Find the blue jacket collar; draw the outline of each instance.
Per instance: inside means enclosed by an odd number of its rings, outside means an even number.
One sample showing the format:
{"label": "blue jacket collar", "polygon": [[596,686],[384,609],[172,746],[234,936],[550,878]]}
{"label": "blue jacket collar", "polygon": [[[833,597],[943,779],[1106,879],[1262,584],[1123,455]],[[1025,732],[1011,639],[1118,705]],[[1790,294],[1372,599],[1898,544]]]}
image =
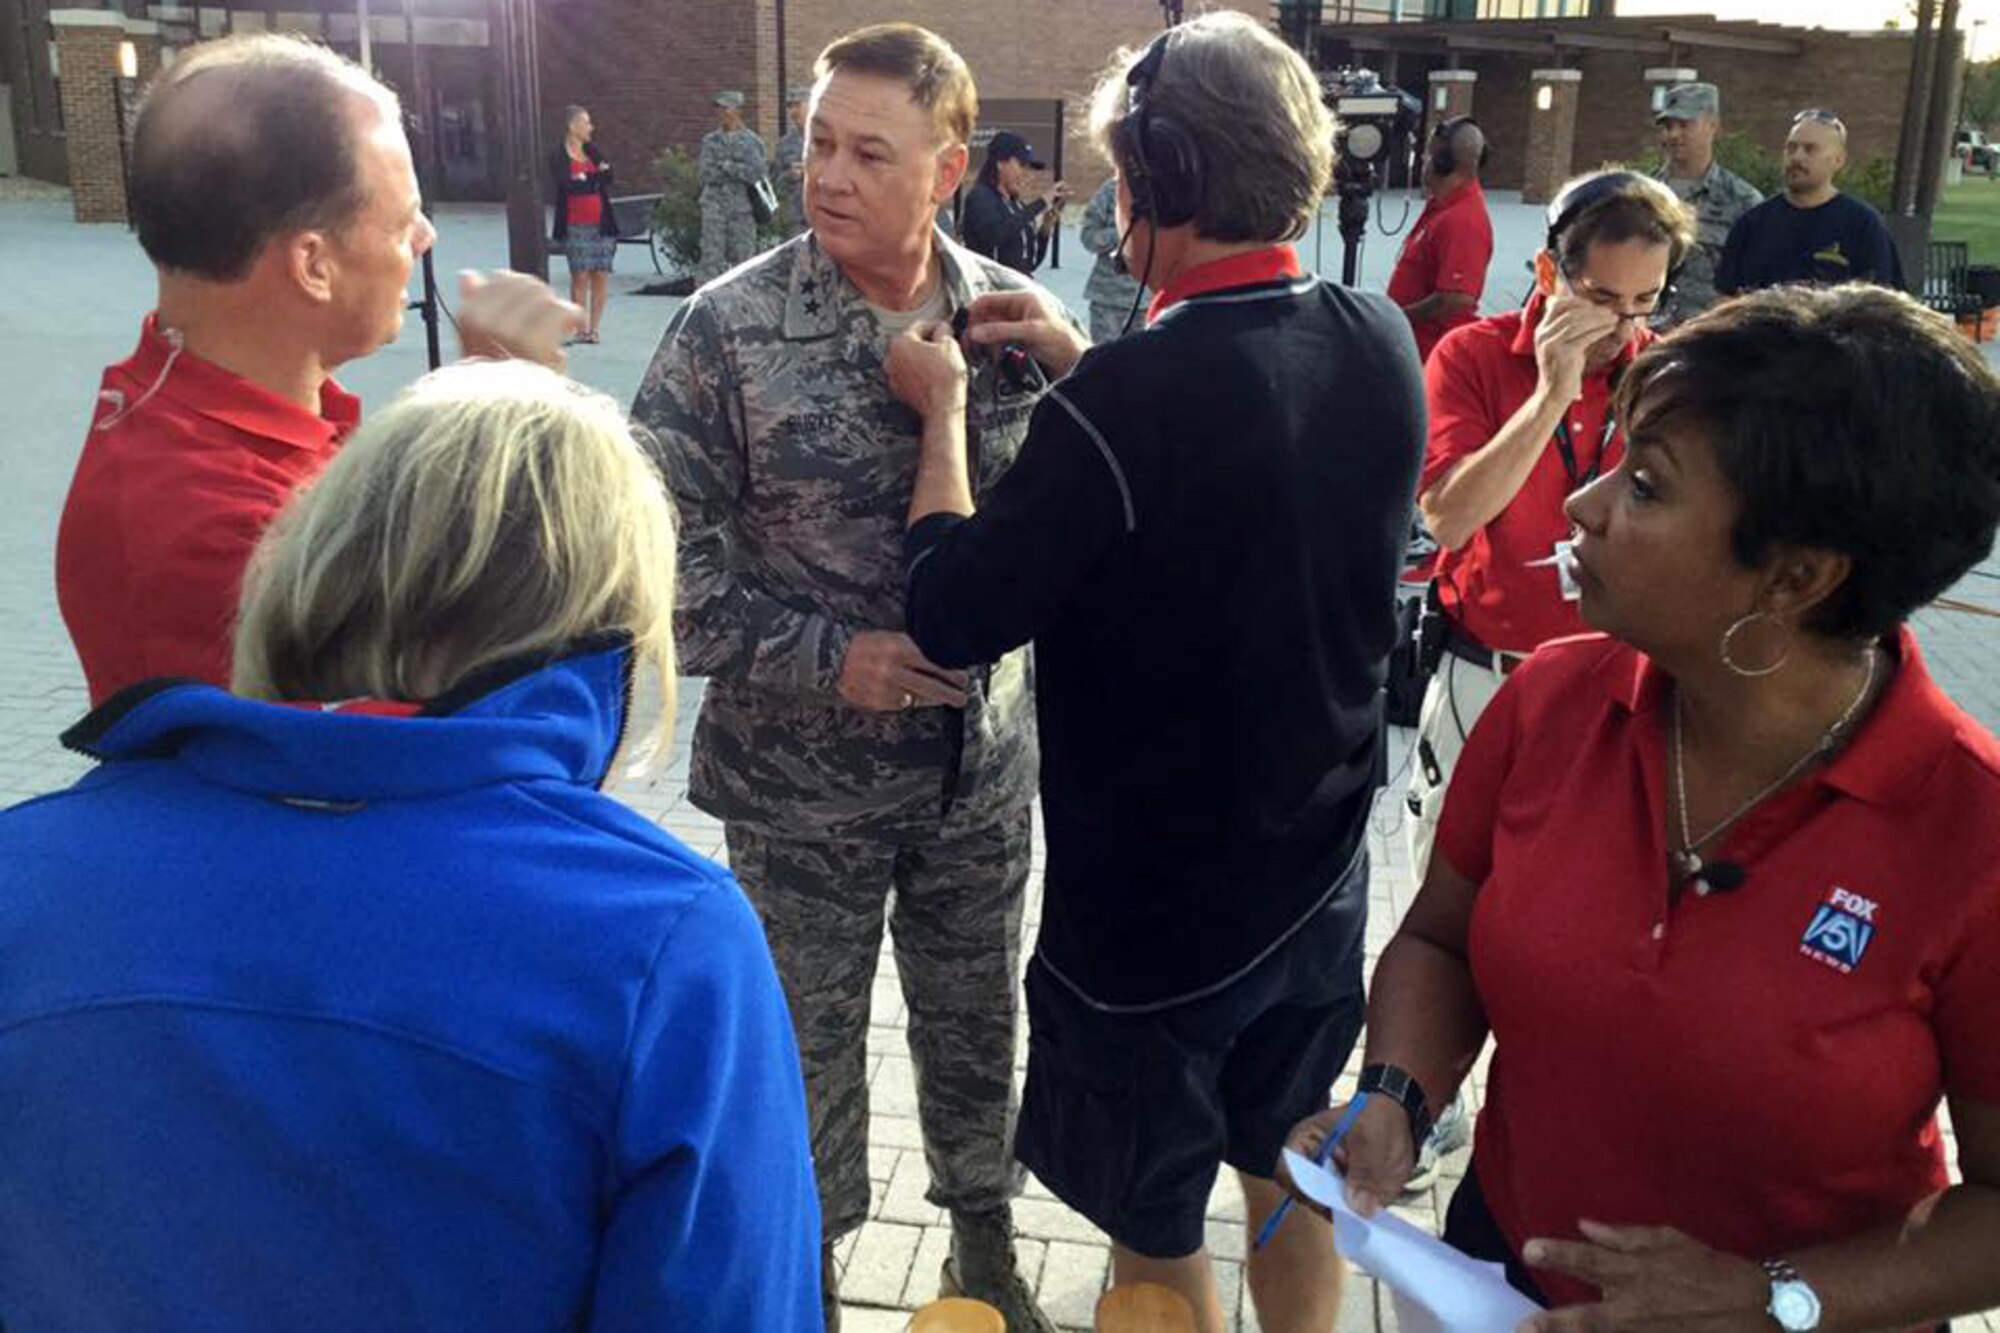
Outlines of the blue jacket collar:
{"label": "blue jacket collar", "polygon": [[411,717],[390,717],[244,700],[211,685],[185,681],[149,681],[117,694],[63,735],[64,745],[101,761],[172,758],[220,786],[274,797],[334,803],[420,798],[491,785],[538,780],[600,785],[628,724],[631,660],[622,642],[599,640],[575,646],[563,657],[499,668],[475,679]]}

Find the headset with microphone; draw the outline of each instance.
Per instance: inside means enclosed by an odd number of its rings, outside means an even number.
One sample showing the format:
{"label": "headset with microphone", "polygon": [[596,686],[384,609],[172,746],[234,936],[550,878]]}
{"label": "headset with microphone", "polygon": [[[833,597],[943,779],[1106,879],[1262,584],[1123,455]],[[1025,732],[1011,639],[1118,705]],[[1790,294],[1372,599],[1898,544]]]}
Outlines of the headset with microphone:
{"label": "headset with microphone", "polygon": [[[1438,175],[1453,175],[1458,168],[1457,155],[1453,140],[1462,126],[1478,127],[1478,121],[1467,115],[1450,118],[1439,123],[1433,130],[1430,160]],[[1491,156],[1491,144],[1482,140],[1477,166],[1483,170]]]}
{"label": "headset with microphone", "polygon": [[[1204,195],[1205,172],[1202,152],[1196,139],[1170,115],[1160,113],[1151,107],[1151,93],[1159,78],[1174,31],[1171,27],[1153,40],[1127,74],[1127,113],[1117,132],[1124,159],[1125,181],[1130,199],[1130,216],[1117,252],[1121,255],[1134,227],[1143,219],[1156,229],[1184,225],[1195,220]],[[1149,244],[1147,258],[1124,330],[1130,330],[1150,281],[1154,248]]]}

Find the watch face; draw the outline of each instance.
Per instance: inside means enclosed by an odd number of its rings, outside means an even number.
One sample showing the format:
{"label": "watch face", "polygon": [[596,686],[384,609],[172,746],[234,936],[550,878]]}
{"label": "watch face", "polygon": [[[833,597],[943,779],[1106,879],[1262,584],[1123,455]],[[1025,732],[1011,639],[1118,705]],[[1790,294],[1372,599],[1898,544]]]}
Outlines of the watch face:
{"label": "watch face", "polygon": [[1802,1282],[1781,1282],[1773,1286],[1770,1312],[1783,1329],[1797,1333],[1804,1333],[1817,1327],[1820,1313],[1820,1303],[1811,1288]]}

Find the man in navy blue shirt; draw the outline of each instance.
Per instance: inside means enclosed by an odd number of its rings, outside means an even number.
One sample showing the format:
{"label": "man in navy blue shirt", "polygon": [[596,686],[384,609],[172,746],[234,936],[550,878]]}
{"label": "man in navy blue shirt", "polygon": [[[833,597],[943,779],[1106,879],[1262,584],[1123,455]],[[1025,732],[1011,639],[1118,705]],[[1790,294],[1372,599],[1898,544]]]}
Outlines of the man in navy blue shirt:
{"label": "man in navy blue shirt", "polygon": [[1798,114],[1785,146],[1784,192],[1744,214],[1731,230],[1716,268],[1715,289],[1726,296],[1799,281],[1827,285],[1863,280],[1898,289],[1905,286],[1899,259],[1886,225],[1872,206],[1835,188],[1834,180],[1847,161],[1847,130],[1835,113],[1814,109]]}

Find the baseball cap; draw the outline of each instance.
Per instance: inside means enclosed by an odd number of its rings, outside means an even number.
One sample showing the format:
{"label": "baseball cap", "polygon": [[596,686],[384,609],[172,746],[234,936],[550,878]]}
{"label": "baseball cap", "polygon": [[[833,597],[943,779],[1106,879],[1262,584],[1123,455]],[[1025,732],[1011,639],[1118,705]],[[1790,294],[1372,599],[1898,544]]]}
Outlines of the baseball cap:
{"label": "baseball cap", "polygon": [[988,160],[997,161],[1012,159],[1023,161],[1030,169],[1043,170],[1048,165],[1037,157],[1031,144],[1022,136],[1011,131],[1002,130],[995,133],[989,142],[987,150]]}
{"label": "baseball cap", "polygon": [[726,108],[741,109],[745,101],[743,93],[735,90],[725,90],[717,93],[713,100],[714,105]]}

